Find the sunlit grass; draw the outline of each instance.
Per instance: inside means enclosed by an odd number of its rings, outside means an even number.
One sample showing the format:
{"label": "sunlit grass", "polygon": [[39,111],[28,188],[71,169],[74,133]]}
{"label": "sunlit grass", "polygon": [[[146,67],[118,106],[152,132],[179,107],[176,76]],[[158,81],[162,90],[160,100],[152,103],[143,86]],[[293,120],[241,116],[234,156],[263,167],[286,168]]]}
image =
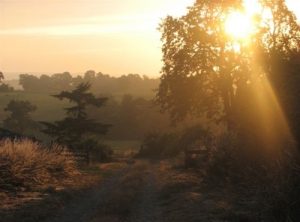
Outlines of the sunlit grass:
{"label": "sunlit grass", "polygon": [[59,146],[55,146],[50,149],[43,147],[39,144],[28,140],[20,141],[14,141],[6,140],[0,142],[0,189],[9,190],[13,189],[13,190],[21,188],[24,189],[31,189],[37,186],[44,185],[49,185],[63,180],[76,174],[78,174],[73,157],[70,155],[64,155],[68,151],[64,148]]}

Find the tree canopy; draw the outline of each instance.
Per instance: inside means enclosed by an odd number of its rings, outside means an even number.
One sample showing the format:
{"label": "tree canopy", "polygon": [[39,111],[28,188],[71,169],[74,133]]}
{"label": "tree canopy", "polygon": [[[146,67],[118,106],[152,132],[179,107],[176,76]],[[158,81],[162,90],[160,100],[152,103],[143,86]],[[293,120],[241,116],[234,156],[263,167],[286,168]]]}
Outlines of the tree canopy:
{"label": "tree canopy", "polygon": [[227,17],[233,12],[245,10],[241,1],[227,1],[217,0],[213,1],[197,0],[193,6],[189,8],[188,13],[182,17],[176,18],[170,16],[165,19],[161,25],[163,48],[163,59],[164,65],[162,69],[161,83],[157,95],[157,101],[162,105],[162,109],[170,112],[174,121],[182,119],[189,115],[205,114],[211,119],[218,121],[224,120],[230,128],[235,124],[235,118],[240,108],[241,94],[249,89],[263,78],[270,78],[276,74],[276,58],[282,60],[289,60],[291,56],[299,54],[300,38],[299,26],[293,13],[288,10],[284,0],[266,0],[260,1],[262,13],[254,15],[255,25],[254,30],[246,41],[234,38],[226,33],[225,25]]}
{"label": "tree canopy", "polygon": [[10,114],[3,122],[3,127],[17,133],[24,134],[25,129],[30,129],[38,127],[37,126],[37,122],[33,121],[30,115],[30,113],[36,111],[37,107],[29,102],[27,101],[23,101],[14,100],[10,101],[5,109],[6,112],[10,112]]}

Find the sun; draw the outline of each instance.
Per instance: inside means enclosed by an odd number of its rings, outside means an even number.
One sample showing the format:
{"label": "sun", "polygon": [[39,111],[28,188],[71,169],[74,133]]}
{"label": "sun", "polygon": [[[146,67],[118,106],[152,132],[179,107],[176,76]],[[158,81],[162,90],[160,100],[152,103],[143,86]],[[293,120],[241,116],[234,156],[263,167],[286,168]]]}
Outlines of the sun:
{"label": "sun", "polygon": [[248,39],[254,31],[255,24],[254,23],[254,15],[258,13],[261,9],[261,5],[260,5],[258,0],[244,0],[243,3],[244,9],[241,11],[237,11],[230,13],[227,17],[225,21],[225,29],[226,33],[235,39],[242,40]]}
{"label": "sun", "polygon": [[244,40],[251,37],[251,35],[253,32],[254,28],[254,24],[251,17],[244,13],[240,12],[234,12],[230,14],[229,14],[225,22],[225,29],[226,33],[235,39],[242,40]]}

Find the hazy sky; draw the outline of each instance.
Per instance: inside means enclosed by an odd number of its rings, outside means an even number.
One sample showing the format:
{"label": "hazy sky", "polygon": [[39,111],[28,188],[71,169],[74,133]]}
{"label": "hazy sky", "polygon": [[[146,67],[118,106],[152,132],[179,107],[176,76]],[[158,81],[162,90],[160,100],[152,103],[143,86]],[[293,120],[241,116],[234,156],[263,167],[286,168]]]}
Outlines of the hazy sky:
{"label": "hazy sky", "polygon": [[[184,13],[186,6],[191,5],[195,0],[0,0],[0,70],[5,73],[12,72],[39,72],[50,73],[68,71],[77,73],[92,69],[106,73],[115,74],[137,73],[151,75],[158,75],[161,65],[160,34],[156,29],[160,20],[168,14],[179,15]],[[300,16],[300,0],[288,0],[294,9],[299,9]]]}

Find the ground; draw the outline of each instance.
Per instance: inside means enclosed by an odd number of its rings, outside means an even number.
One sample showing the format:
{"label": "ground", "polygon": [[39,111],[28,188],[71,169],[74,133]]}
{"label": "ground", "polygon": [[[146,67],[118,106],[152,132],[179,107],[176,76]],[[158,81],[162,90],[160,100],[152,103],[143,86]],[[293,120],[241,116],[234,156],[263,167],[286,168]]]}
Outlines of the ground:
{"label": "ground", "polygon": [[214,222],[229,221],[259,221],[256,208],[251,206],[252,202],[237,198],[233,191],[217,186],[208,188],[203,182],[199,172],[185,169],[171,161],[158,161],[154,162],[139,160],[97,165],[87,169],[86,174],[81,176],[81,182],[59,189],[53,188],[43,193],[20,193],[13,197],[1,197],[0,222],[31,222],[35,221],[56,222],[145,222],[184,222],[210,221]]}

